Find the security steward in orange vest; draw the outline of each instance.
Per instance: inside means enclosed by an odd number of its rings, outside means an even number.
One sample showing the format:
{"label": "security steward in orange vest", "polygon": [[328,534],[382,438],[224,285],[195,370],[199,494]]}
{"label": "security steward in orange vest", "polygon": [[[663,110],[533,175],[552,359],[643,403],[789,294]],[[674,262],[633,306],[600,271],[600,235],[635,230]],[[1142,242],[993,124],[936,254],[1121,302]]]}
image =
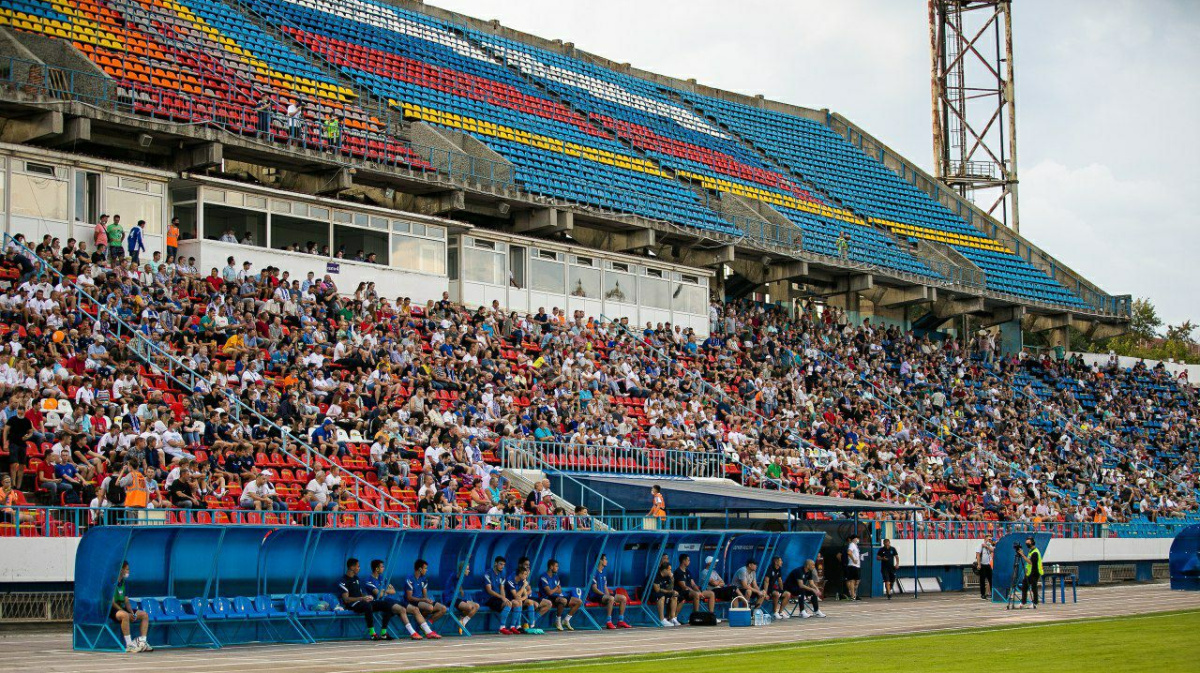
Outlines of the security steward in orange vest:
{"label": "security steward in orange vest", "polygon": [[667,515],[664,496],[661,492],[661,487],[655,484],[652,488],[652,505],[649,512],[649,516],[660,519],[665,519]]}
{"label": "security steward in orange vest", "polygon": [[123,469],[118,483],[125,489],[126,495],[124,506],[128,508],[146,508],[149,499],[148,482],[141,469],[140,462],[136,459],[131,459]]}

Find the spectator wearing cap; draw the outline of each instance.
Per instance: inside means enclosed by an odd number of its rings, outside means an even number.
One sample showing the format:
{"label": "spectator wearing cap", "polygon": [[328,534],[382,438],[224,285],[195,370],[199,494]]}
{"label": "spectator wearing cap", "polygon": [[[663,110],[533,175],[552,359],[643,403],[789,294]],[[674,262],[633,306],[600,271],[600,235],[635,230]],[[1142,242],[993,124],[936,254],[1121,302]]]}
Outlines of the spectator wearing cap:
{"label": "spectator wearing cap", "polygon": [[263,511],[286,511],[287,507],[286,503],[280,499],[273,484],[269,481],[275,474],[270,470],[264,470],[257,475],[254,480],[247,483],[243,486],[239,502],[239,506],[244,509]]}

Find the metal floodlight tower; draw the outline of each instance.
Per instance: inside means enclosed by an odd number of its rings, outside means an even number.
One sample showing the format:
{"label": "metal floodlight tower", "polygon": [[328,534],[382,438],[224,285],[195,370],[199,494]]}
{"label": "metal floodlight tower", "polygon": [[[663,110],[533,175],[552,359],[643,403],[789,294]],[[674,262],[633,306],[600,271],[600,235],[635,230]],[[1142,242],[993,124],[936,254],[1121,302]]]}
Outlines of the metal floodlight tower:
{"label": "metal floodlight tower", "polygon": [[935,174],[938,179],[975,203],[1015,231],[1019,232],[1017,188],[1018,184],[1011,15],[1011,0],[928,0],[931,58],[932,123]]}

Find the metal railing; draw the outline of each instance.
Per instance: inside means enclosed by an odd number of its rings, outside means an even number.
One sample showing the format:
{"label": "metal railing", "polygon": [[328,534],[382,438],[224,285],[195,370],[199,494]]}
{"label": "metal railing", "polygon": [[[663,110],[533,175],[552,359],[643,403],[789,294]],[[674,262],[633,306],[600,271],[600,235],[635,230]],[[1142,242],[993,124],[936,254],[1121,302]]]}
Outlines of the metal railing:
{"label": "metal railing", "polygon": [[[723,478],[725,457],[718,452],[581,444],[531,440],[516,440],[507,444],[511,448],[518,448],[541,459],[545,464],[560,472],[596,474],[614,474],[638,476],[665,476],[699,478]],[[514,461],[524,458],[514,451],[505,455]]]}
{"label": "metal railing", "polygon": [[[611,512],[620,512],[620,516],[624,516],[626,512],[625,508],[615,501],[573,477],[567,471],[561,470],[543,459],[538,453],[527,448],[521,440],[505,439],[500,442],[501,465],[508,470],[539,470],[544,473],[562,476],[561,492],[554,495],[569,502],[582,503],[588,496],[600,504],[600,517],[606,517]],[[579,493],[578,498],[572,498],[568,489],[573,489]]]}
{"label": "metal railing", "polygon": [[[6,232],[3,237],[5,250],[12,246],[22,251],[31,264],[37,265],[39,275],[48,271],[65,287],[70,288],[79,300],[77,306],[92,305],[96,311],[96,325],[99,330],[110,330],[108,334],[146,365],[171,380],[184,391],[194,391],[202,380],[207,386],[207,377],[197,372],[168,351],[166,346],[155,340],[127,323],[104,303],[99,301],[75,282],[69,279]],[[304,465],[332,465],[331,460],[314,448],[304,439],[243,402],[234,390],[216,391],[224,396],[229,404],[230,415],[240,419],[241,413],[246,413],[260,424],[276,432],[283,441],[280,450],[285,456]],[[381,512],[385,511],[385,504],[402,511],[409,509],[405,504],[351,471],[346,470],[345,474],[352,480],[354,488],[351,492],[362,506]],[[289,445],[303,449],[304,460],[288,449]],[[363,491],[374,494],[380,504],[375,504],[363,495]],[[110,322],[98,320],[102,313]]]}
{"label": "metal railing", "polygon": [[910,520],[879,519],[872,521],[876,545],[883,539],[912,539],[915,532],[919,539],[971,539],[996,538],[1012,533],[1050,533],[1056,538],[1086,539],[1103,538],[1174,538],[1177,533],[1190,524],[1185,521],[1170,521],[1130,523],[1067,522],[1047,521],[982,521],[950,520],[920,521],[915,523]]}
{"label": "metal railing", "polygon": [[622,514],[554,515],[533,515],[520,511],[493,514],[479,511],[445,512],[394,512],[392,517],[379,512],[356,510],[324,511],[278,509],[273,511],[229,508],[162,508],[17,505],[3,508],[7,519],[19,523],[0,523],[0,538],[69,538],[82,536],[90,528],[101,526],[232,525],[261,525],[324,528],[405,528],[435,530],[532,530],[563,531],[582,530],[605,531],[670,530],[699,530],[700,519],[689,516],[655,517]]}

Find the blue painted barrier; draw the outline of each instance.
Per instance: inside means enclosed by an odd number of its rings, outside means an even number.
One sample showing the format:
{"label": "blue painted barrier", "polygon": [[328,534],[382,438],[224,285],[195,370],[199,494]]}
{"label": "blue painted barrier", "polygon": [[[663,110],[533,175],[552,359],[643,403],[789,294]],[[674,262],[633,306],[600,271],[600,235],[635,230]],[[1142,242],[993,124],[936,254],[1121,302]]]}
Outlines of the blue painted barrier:
{"label": "blue painted barrier", "polygon": [[1171,588],[1177,590],[1200,591],[1200,524],[1187,527],[1176,536],[1171,546],[1169,554],[1169,565]]}

